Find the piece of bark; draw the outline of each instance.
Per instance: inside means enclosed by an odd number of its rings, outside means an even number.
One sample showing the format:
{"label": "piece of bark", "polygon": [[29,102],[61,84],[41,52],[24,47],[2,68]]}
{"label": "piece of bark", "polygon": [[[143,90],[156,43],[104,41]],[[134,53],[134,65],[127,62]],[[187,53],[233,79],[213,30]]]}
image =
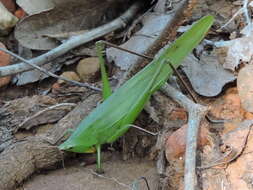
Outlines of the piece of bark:
{"label": "piece of bark", "polygon": [[59,140],[67,138],[66,131],[71,128],[75,128],[80,121],[86,116],[87,116],[92,109],[96,106],[100,96],[96,94],[93,94],[86,99],[73,110],[68,114],[54,126],[52,130],[46,136],[41,136],[31,137],[24,140],[16,143],[10,146],[3,151],[0,155],[0,189],[7,190],[11,190],[34,173],[42,169],[48,169],[55,166],[62,161],[62,159],[69,154],[63,154],[55,145]]}
{"label": "piece of bark", "polygon": [[[4,109],[5,114],[9,114],[9,117],[7,117],[3,118],[2,122],[6,123],[8,125],[5,127],[11,128],[15,131],[19,130],[21,128],[29,130],[30,128],[43,124],[56,122],[66,115],[72,108],[73,104],[72,106],[68,106],[68,104],[63,104],[63,106],[59,106],[57,107],[58,100],[49,96],[46,96],[36,95],[31,97],[25,96],[27,97],[20,98],[7,102],[2,108],[3,111]],[[56,106],[55,109],[54,110],[52,106]],[[46,110],[47,108],[48,110],[43,112],[43,110]],[[48,109],[51,107],[53,109]]]}
{"label": "piece of bark", "polygon": [[57,142],[66,140],[70,134],[71,133],[67,133],[68,131],[68,129],[74,129],[82,119],[88,115],[97,105],[97,104],[101,98],[100,95],[96,94],[94,94],[90,96],[81,103],[73,110],[63,118],[47,133],[46,138],[49,143],[53,145],[57,144]]}
{"label": "piece of bark", "polygon": [[53,166],[63,158],[61,152],[55,147],[51,146],[45,142],[41,139],[34,138],[30,138],[25,141],[22,141],[14,144],[8,148],[1,154],[0,159],[0,189],[5,190],[13,189],[16,186],[31,175],[36,171],[43,168],[49,168]]}

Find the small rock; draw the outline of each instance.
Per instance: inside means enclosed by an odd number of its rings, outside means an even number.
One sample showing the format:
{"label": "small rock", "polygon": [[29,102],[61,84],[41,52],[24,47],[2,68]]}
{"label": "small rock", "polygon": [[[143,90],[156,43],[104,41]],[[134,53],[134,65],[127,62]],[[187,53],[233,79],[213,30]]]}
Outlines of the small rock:
{"label": "small rock", "polygon": [[15,11],[14,15],[19,19],[20,19],[26,16],[26,12],[21,8],[19,8],[19,9]]}
{"label": "small rock", "polygon": [[15,26],[18,20],[14,15],[7,10],[1,2],[0,3],[0,14],[1,12],[0,17],[0,35],[7,35],[10,31],[11,28]]}
{"label": "small rock", "polygon": [[[79,76],[74,72],[72,71],[68,71],[63,73],[59,76],[64,77],[68,79],[76,81],[80,81],[80,80]],[[57,83],[62,84],[66,82],[63,80],[58,80]]]}
{"label": "small rock", "polygon": [[91,57],[89,58],[85,58],[79,61],[79,62],[76,68],[77,72],[82,80],[83,81],[87,82],[88,81],[90,82],[95,80],[99,73],[100,67],[99,63],[99,59],[96,57]]}
{"label": "small rock", "polygon": [[[166,141],[165,149],[166,157],[168,161],[181,157],[185,153],[186,143],[186,138],[187,126],[186,124],[184,125],[169,136]],[[209,132],[207,128],[208,123],[203,123],[200,128],[200,132],[198,140],[198,146],[200,146],[202,147],[208,144],[210,139],[209,136]]]}
{"label": "small rock", "polygon": [[[2,66],[6,66],[10,64],[11,59],[10,55],[5,53],[5,52],[0,51],[0,67]],[[1,77],[0,80],[0,87],[2,87],[8,84],[9,84],[9,83],[11,79],[11,77],[9,76],[5,77]],[[6,49],[6,48],[4,44],[0,42],[0,47]]]}
{"label": "small rock", "polygon": [[57,93],[57,92],[60,88],[61,87],[59,83],[57,82],[53,84],[51,88],[52,89],[52,93]]}

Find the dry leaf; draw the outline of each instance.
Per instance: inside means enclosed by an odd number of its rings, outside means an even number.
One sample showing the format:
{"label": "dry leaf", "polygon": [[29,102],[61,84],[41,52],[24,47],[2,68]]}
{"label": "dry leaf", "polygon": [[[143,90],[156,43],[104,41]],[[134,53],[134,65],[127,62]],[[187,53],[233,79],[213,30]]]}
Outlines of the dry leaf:
{"label": "dry leaf", "polygon": [[238,128],[223,136],[224,144],[228,145],[232,147],[240,152],[243,151],[241,155],[233,162],[231,162],[228,166],[226,170],[226,176],[229,181],[231,185],[231,189],[239,189],[248,190],[252,189],[252,173],[253,165],[252,161],[253,159],[252,148],[253,146],[252,129],[249,135],[248,140],[246,139],[249,132],[250,127],[253,123],[253,121],[251,120],[246,120],[238,125]]}
{"label": "dry leaf", "polygon": [[253,46],[253,35],[251,35],[247,37],[247,36],[233,40],[232,39],[231,44],[228,48],[227,56],[224,64],[223,65],[224,68],[229,69],[233,71],[235,71],[235,70],[241,62],[250,62],[253,55],[253,50],[252,52]]}
{"label": "dry leaf", "polygon": [[182,66],[183,71],[185,72],[191,83],[194,89],[198,94],[209,97],[217,96],[222,90],[223,86],[228,83],[234,80],[236,80],[235,79],[234,75],[230,72],[225,70],[219,62],[217,56],[214,51],[209,55],[202,55],[199,60],[192,54],[190,55],[183,61]]}
{"label": "dry leaf", "polygon": [[58,41],[47,37],[44,35],[50,35],[69,32],[72,32],[89,29],[102,25],[118,16],[124,10],[125,6],[122,6],[122,3],[118,0],[103,1],[97,0],[90,1],[86,0],[79,1],[75,0],[62,0],[55,8],[51,10],[45,11],[39,14],[35,14],[25,18],[20,22],[17,25],[15,29],[15,36],[16,38],[22,46],[32,49],[43,50],[48,50],[54,48],[59,45]]}
{"label": "dry leaf", "polygon": [[24,11],[30,15],[35,14],[48,10],[55,8],[53,7],[55,6],[53,1],[51,0],[45,0],[41,1],[35,0],[17,0],[16,2]]}

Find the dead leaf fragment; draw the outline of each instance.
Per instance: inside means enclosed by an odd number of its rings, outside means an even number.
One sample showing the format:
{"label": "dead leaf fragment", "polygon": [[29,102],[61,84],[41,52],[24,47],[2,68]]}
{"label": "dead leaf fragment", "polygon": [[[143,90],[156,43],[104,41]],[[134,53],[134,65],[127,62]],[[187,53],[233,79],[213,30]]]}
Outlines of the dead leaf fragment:
{"label": "dead leaf fragment", "polygon": [[[253,166],[252,162],[253,158],[252,150],[253,144],[253,140],[252,136],[253,132],[252,129],[249,131],[253,122],[252,120],[247,120],[239,124],[238,123],[238,128],[225,135],[222,137],[225,144],[226,144],[236,149],[240,152],[242,152],[234,162],[231,162],[228,166],[226,170],[226,176],[229,181],[231,185],[231,189],[239,189],[248,190],[252,189],[252,172]],[[247,135],[249,135],[247,140]]]}
{"label": "dead leaf fragment", "polygon": [[253,112],[253,65],[246,65],[245,67],[240,70],[238,75],[237,82],[237,87],[240,98],[241,99],[242,107],[246,110],[250,112]]}

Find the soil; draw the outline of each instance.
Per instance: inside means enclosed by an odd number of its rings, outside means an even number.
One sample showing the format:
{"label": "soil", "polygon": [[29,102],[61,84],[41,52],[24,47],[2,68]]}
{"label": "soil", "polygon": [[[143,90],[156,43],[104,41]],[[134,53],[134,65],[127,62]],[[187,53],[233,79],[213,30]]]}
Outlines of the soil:
{"label": "soil", "polygon": [[[110,160],[106,161],[103,165],[105,172],[102,177],[96,176],[94,173],[95,165],[91,165],[86,167],[82,166],[82,162],[75,160],[71,163],[67,163],[65,167],[42,174],[35,175],[16,190],[79,190],[99,190],[103,189],[104,190],[120,189],[124,190],[130,188],[124,186],[127,185],[132,185],[137,179],[144,176],[147,180],[151,189],[154,189],[157,184],[157,176],[154,164],[154,162],[143,159],[133,159],[126,161],[122,161],[121,156],[115,152]],[[140,185],[138,189],[147,189],[144,180],[138,180],[138,184]],[[119,183],[126,184],[122,185]]]}

